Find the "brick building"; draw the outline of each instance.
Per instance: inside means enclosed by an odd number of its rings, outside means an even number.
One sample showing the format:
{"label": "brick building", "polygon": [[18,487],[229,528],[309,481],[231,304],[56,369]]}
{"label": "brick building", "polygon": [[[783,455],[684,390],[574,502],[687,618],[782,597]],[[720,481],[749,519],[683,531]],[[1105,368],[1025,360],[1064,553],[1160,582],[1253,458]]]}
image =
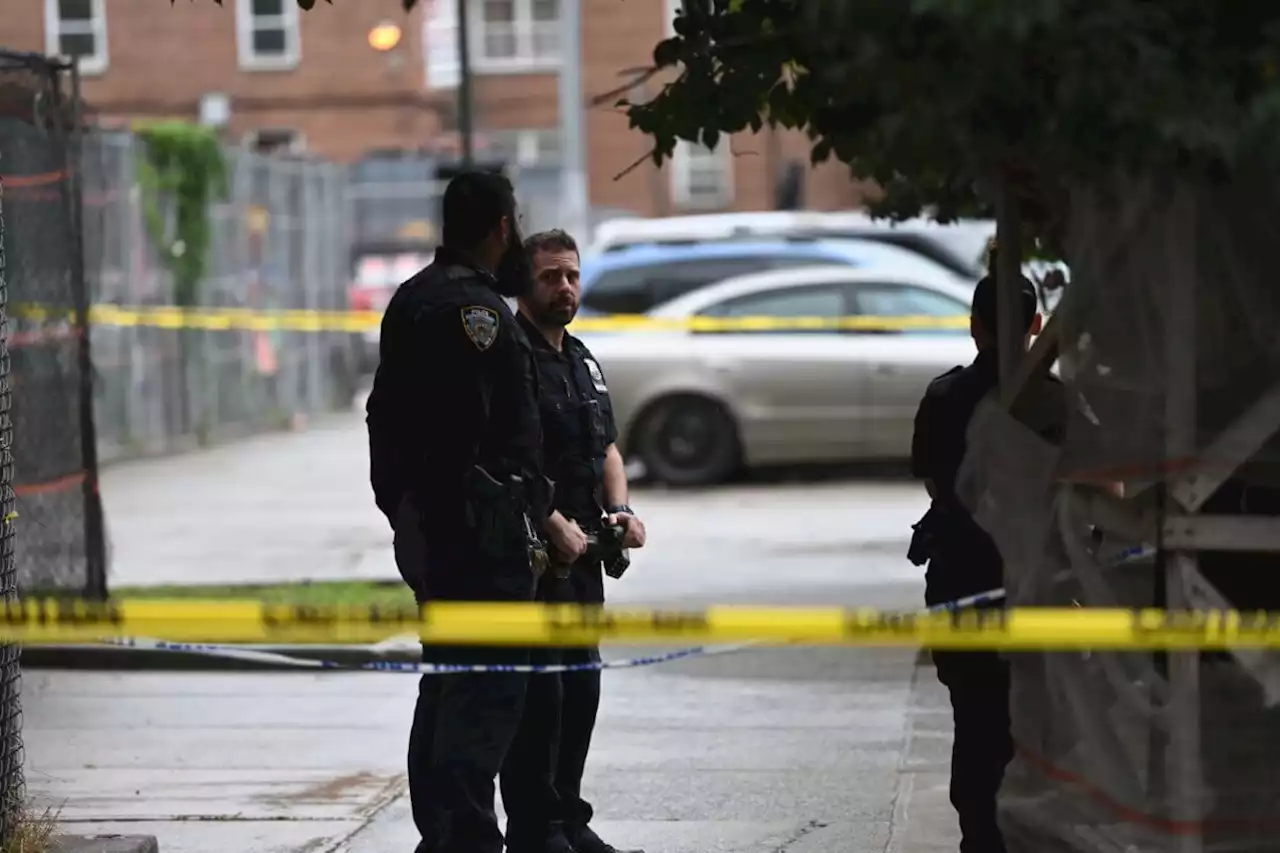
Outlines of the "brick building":
{"label": "brick building", "polygon": [[[334,0],[301,13],[293,0],[196,0],[171,5],[163,0],[5,0],[0,47],[80,56],[85,99],[104,123],[157,116],[212,121],[232,139],[301,148],[348,163],[374,150],[455,148],[456,37],[451,0],[424,0],[407,16],[398,0]],[[856,206],[860,190],[838,165],[807,169],[808,144],[797,134],[766,132],[736,137],[711,152],[688,145],[660,172],[647,162],[619,180],[614,177],[647,152],[646,139],[628,128],[625,116],[610,106],[588,109],[585,126],[591,203],[595,207],[620,208],[651,215],[772,207],[777,179],[792,161],[805,164],[805,206],[820,210]],[[559,46],[556,0],[470,0],[471,63],[474,71],[474,111],[478,147],[525,164],[553,165],[558,155],[557,73]],[[625,71],[648,65],[653,46],[668,32],[678,0],[583,0],[583,78],[586,98],[615,89],[628,80]]]}

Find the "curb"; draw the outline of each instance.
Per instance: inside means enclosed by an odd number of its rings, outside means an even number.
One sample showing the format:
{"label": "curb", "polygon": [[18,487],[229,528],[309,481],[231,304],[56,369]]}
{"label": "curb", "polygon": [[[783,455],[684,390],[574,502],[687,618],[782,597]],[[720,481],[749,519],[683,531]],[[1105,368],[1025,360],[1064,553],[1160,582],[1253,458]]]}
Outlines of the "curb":
{"label": "curb", "polygon": [[[185,671],[261,671],[306,673],[320,670],[298,668],[275,663],[229,659],[207,654],[177,650],[142,649],[101,644],[68,644],[25,647],[19,652],[22,669],[38,670]],[[376,650],[366,646],[270,646],[256,645],[240,647],[246,650],[271,652],[309,660],[324,660],[352,666],[377,661],[419,663],[422,655],[409,652]]]}

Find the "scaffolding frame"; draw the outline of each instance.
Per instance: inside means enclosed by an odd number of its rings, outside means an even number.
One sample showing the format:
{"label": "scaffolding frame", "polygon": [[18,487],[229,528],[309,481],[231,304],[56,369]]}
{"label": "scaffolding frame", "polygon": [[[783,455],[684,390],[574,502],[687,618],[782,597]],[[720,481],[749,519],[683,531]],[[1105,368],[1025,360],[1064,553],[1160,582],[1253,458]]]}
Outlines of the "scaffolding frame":
{"label": "scaffolding frame", "polygon": [[[1164,421],[1166,459],[1190,460],[1187,465],[1141,483],[1126,483],[1118,495],[1098,488],[1088,490],[1085,506],[1091,523],[1147,543],[1160,542],[1165,552],[1166,606],[1170,609],[1230,609],[1229,601],[1199,572],[1199,551],[1280,552],[1280,527],[1271,516],[1219,516],[1200,513],[1205,503],[1280,430],[1280,381],[1272,385],[1211,442],[1201,447],[1196,395],[1197,356],[1196,265],[1181,257],[1166,270],[1168,321],[1165,337],[1166,383]],[[1200,652],[1180,651],[1168,654],[1167,675],[1171,725],[1164,772],[1174,820],[1194,824],[1200,822],[1206,789],[1201,750]],[[1056,360],[1061,342],[1061,312],[1073,295],[1069,286],[1060,305],[1028,352],[1021,347],[1013,365],[1001,371],[999,405],[1008,412],[1017,404],[1033,379]],[[1263,689],[1269,702],[1280,701],[1280,658],[1265,649],[1232,649],[1232,657]],[[1002,268],[997,275],[1001,315],[1001,344],[1014,340],[1014,307],[1020,280]],[[1169,209],[1186,247],[1194,247],[1197,215],[1195,196],[1183,190]],[[1183,833],[1175,841],[1177,853],[1204,853],[1202,833]],[[1162,484],[1170,501],[1166,511],[1153,507],[1149,492]]]}

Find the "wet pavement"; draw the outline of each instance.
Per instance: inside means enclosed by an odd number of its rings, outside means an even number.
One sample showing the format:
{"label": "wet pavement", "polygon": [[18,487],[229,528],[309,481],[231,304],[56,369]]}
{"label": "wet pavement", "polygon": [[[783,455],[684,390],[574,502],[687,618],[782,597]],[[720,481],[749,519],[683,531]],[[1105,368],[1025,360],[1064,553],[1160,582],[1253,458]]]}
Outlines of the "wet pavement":
{"label": "wet pavement", "polygon": [[[354,414],[321,422],[305,433],[263,436],[196,454],[112,466],[104,471],[102,486],[111,559],[110,585],[241,583],[362,578],[397,580],[387,523],[374,507],[367,472],[367,440],[361,418]],[[636,491],[631,501],[652,532],[650,546],[633,554],[633,569],[615,591],[618,602],[742,592],[757,599],[766,590],[813,588],[816,597],[832,584],[849,588],[891,582],[917,582],[921,573],[903,558],[910,526],[927,505],[922,488],[909,482],[801,482],[763,483],[706,492]]]}
{"label": "wet pavement", "polygon": [[[586,782],[600,834],[618,844],[660,853],[812,851],[923,853],[955,849],[955,824],[946,801],[948,714],[931,670],[916,668],[914,650],[756,649],[605,674],[603,706]],[[28,784],[34,795],[60,806],[67,831],[156,834],[163,853],[221,853],[228,850],[298,853],[411,851],[417,840],[404,794],[404,750],[417,678],[398,674],[82,672],[28,671],[24,687]],[[114,584],[264,581],[386,575],[389,533],[368,499],[363,425],[356,417],[334,420],[300,435],[272,436],[197,455],[117,467],[106,473],[104,491],[114,552]],[[919,606],[920,574],[904,558],[906,531],[924,507],[918,487],[902,482],[763,483],[686,494],[639,489],[631,501],[648,523],[652,546],[636,553],[632,570],[609,590],[614,602],[698,606],[715,602]],[[642,651],[635,648],[605,647],[611,660]]]}

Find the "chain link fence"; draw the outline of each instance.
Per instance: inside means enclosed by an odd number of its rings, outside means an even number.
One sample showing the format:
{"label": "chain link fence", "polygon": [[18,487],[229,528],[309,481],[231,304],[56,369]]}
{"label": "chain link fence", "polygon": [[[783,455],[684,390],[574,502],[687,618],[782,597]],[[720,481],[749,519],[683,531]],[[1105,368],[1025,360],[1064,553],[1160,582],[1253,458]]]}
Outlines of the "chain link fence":
{"label": "chain link fence", "polygon": [[[14,471],[12,450],[11,393],[9,385],[10,361],[7,340],[8,289],[6,270],[3,159],[0,159],[0,513],[3,517],[0,530],[0,593],[7,601],[17,597],[16,572],[14,554]],[[11,836],[13,815],[23,806],[24,794],[22,743],[20,651],[15,644],[0,644],[0,843]]]}
{"label": "chain link fence", "polygon": [[[83,264],[77,160],[81,126],[78,79],[73,68],[46,58],[0,51],[0,526],[0,596],[12,601],[19,593],[51,592],[94,597],[105,596],[105,563],[94,434],[87,301]],[[0,842],[8,842],[24,804],[20,661],[18,646],[0,643]]]}
{"label": "chain link fence", "polygon": [[9,304],[8,347],[16,521],[21,533],[15,544],[16,587],[24,593],[60,593],[98,598],[105,596],[106,569],[93,416],[91,355],[81,233],[78,157],[80,117],[77,79],[72,69],[42,57],[0,53],[0,170],[5,178],[5,246]]}
{"label": "chain link fence", "polygon": [[[99,446],[103,462],[182,450],[235,437],[298,425],[309,416],[352,407],[356,395],[355,336],[348,332],[232,328],[216,330],[102,323],[95,325],[94,355]],[[207,274],[199,286],[192,312],[244,309],[251,311],[347,311],[349,274],[345,172],[334,164],[262,155],[239,149],[225,149],[229,193],[209,209],[212,237]],[[151,309],[176,305],[172,275],[159,260],[145,221],[147,200],[138,178],[144,144],[132,134],[96,132],[87,136],[84,148],[85,241],[89,290],[98,306]]]}
{"label": "chain link fence", "polygon": [[[8,344],[9,284],[5,277],[6,267],[4,215],[4,160],[0,158],[0,515],[4,515],[0,531],[0,595],[10,602],[18,595],[17,570],[14,565],[13,424],[9,414],[12,397],[9,390],[9,348]],[[22,806],[24,796],[22,748],[22,669],[19,665],[19,648],[11,643],[0,644],[0,841],[8,840],[13,828],[12,815]]]}

